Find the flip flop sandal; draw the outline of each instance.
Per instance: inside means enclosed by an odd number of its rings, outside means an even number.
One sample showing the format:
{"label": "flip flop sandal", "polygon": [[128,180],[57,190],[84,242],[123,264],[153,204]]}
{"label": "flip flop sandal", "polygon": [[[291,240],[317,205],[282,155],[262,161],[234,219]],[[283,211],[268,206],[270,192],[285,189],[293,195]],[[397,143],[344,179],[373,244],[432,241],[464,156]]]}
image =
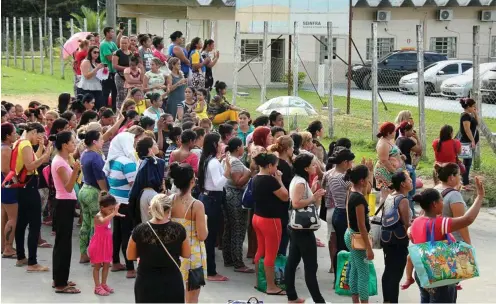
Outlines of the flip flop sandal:
{"label": "flip flop sandal", "polygon": [[282,290],[277,291],[279,292],[273,293],[265,293],[268,295],[279,295],[284,296],[286,295],[285,291],[281,289]]}
{"label": "flip flop sandal", "polygon": [[[68,281],[67,284],[68,287],[75,287],[77,284],[76,283],[72,281]],[[55,288],[55,286],[56,285],[52,284],[52,288]]]}
{"label": "flip flop sandal", "polygon": [[37,247],[42,248],[53,248],[53,245],[46,242],[43,243],[37,245],[39,246]]}
{"label": "flip flop sandal", "polygon": [[137,274],[136,276],[136,272],[132,273],[134,274],[126,274],[126,278],[131,279],[136,278]]}
{"label": "flip flop sandal", "polygon": [[114,272],[125,271],[127,270],[125,266],[121,264],[122,265],[116,268],[112,267],[111,266],[111,270],[109,271]]}
{"label": "flip flop sandal", "polygon": [[244,266],[246,267],[236,268],[235,267],[234,272],[245,273],[255,273],[255,270],[251,268]]}
{"label": "flip flop sandal", "polygon": [[27,272],[30,273],[44,272],[48,272],[49,270],[49,268],[45,266],[42,266],[36,269],[27,269]]}
{"label": "flip flop sandal", "polygon": [[100,285],[101,286],[96,287],[94,291],[94,293],[97,295],[104,296],[108,296],[111,294],[107,291]]}
{"label": "flip flop sandal", "polygon": [[17,259],[17,255],[14,253],[15,254],[8,255],[2,254],[2,258],[9,259]]}
{"label": "flip flop sandal", "polygon": [[55,293],[64,294],[77,294],[81,293],[81,291],[73,286],[67,286],[61,290],[55,290]]}
{"label": "flip flop sandal", "polygon": [[23,267],[27,265],[28,265],[28,260],[26,259],[22,259],[24,260],[17,260],[16,264],[14,265],[17,267]]}
{"label": "flip flop sandal", "polygon": [[207,277],[207,280],[213,282],[225,282],[230,280],[227,277],[223,276],[219,276],[219,279],[211,279],[211,277]]}

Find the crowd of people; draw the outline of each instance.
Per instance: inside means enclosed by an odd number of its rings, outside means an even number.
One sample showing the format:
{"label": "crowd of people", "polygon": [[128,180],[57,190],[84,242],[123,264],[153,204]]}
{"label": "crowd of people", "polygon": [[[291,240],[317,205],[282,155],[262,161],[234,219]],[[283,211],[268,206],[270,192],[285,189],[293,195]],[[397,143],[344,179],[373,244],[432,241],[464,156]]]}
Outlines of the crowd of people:
{"label": "crowd of people", "polygon": [[[75,95],[60,93],[56,110],[33,100],[25,111],[22,106],[2,101],[2,257],[16,260],[16,266],[26,266],[28,272],[46,272],[50,268],[37,262],[37,248],[52,247],[41,236],[42,221],[51,226],[54,237],[52,268],[54,292],[80,294],[76,282],[69,281],[71,264],[73,221],[78,215],[80,263],[93,265],[94,294],[106,297],[115,291],[106,284],[109,272],[125,271],[125,278],[135,278],[134,294],[137,303],[165,302],[194,303],[199,302],[201,286],[209,282],[227,282],[230,275],[217,272],[216,250],[222,250],[223,265],[239,273],[251,274],[258,285],[259,267],[263,267],[267,280],[266,294],[286,296],[290,303],[303,303],[294,286],[298,264],[303,260],[306,284],[314,303],[325,303],[317,278],[317,248],[328,246],[331,265],[329,272],[337,276],[337,255],[341,250],[350,251],[350,285],[354,303],[368,302],[369,261],[374,259],[374,252],[367,236],[370,229],[368,195],[374,188],[379,191],[383,212],[382,243],[386,269],[382,277],[383,302],[398,302],[399,290],[408,288],[415,281],[408,255],[409,240],[414,243],[426,242],[425,221],[436,218],[435,235],[437,241],[452,232],[456,239],[471,244],[468,227],[476,218],[485,195],[481,179],[475,178],[476,199],[468,211],[459,187],[470,190],[470,159],[457,160],[463,146],[474,149],[479,141],[477,112],[473,99],[461,99],[462,112],[458,136],[454,136],[453,127],[445,125],[432,145],[436,159],[434,170],[436,186],[416,195],[416,166],[423,150],[415,131],[410,111],[400,111],[395,123],[385,122],[380,126],[377,145],[377,162],[363,159],[356,164],[351,140],[341,137],[326,148],[321,142],[325,128],[319,120],[311,122],[304,131],[287,131],[283,115],[277,112],[252,118],[252,113],[230,104],[226,96],[227,85],[220,81],[214,82],[212,69],[220,58],[213,41],[194,38],[185,49],[181,31],[172,33],[169,47],[165,48],[163,38],[144,34],[126,38],[121,27],[114,44],[114,28],[103,29],[104,41],[100,42],[92,34],[80,43],[80,48],[75,54]],[[320,209],[321,218],[327,222],[327,239],[323,243],[312,230],[289,228],[289,210],[310,207]],[[419,286],[422,302],[456,302],[456,292],[461,286],[450,285],[427,290]],[[278,255],[286,256],[285,289],[275,283],[275,261]],[[362,234],[365,250],[352,249],[352,234]],[[247,190],[253,196],[254,206],[247,209],[243,202]],[[28,255],[24,245],[28,225]],[[249,243],[247,253],[242,249],[246,237]],[[416,213],[415,202],[420,204],[422,212]],[[245,255],[255,266],[245,264]],[[405,270],[406,280],[400,285]]]}

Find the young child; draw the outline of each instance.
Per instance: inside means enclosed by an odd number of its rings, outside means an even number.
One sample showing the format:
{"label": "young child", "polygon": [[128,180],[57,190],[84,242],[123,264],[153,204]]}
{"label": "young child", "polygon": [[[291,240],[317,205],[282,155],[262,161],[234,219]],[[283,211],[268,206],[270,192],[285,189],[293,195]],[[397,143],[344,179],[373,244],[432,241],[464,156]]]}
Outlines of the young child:
{"label": "young child", "polygon": [[24,114],[24,110],[22,106],[23,105],[18,104],[16,105],[15,106],[15,117],[11,118],[11,122],[15,125],[16,125],[27,122],[27,118]]}
{"label": "young child", "polygon": [[208,94],[206,90],[202,88],[201,88],[196,91],[197,100],[197,104],[195,110],[197,116],[200,120],[206,118],[208,118],[207,109],[208,99],[207,101],[208,95]]}
{"label": "young child", "polygon": [[[114,197],[106,192],[102,191],[99,198],[100,212],[95,216],[94,221],[95,232],[90,241],[88,249],[88,253],[90,257],[90,262],[94,265],[93,272],[93,277],[95,284],[95,288],[94,293],[101,296],[107,296],[115,291],[107,285],[107,280],[110,266],[112,262],[113,247],[112,238],[111,220],[116,216],[124,216],[118,213],[119,205]],[[102,270],[101,283],[100,280],[100,268]]]}

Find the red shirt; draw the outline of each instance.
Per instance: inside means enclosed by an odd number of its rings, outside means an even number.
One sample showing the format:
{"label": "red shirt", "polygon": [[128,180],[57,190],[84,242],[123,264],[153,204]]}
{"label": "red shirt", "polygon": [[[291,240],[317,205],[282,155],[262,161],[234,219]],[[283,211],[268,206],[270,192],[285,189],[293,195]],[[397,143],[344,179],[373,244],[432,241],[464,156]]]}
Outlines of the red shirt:
{"label": "red shirt", "polygon": [[164,63],[168,62],[167,61],[167,57],[160,51],[156,49],[155,48],[152,52],[153,56],[159,59],[160,60]]}
{"label": "red shirt", "polygon": [[85,50],[81,50],[83,51],[76,51],[76,53],[74,57],[75,60],[74,67],[76,74],[77,75],[81,75],[81,68],[80,70],[81,63],[87,56],[87,51]]}
{"label": "red shirt", "polygon": [[[412,224],[410,229],[411,233],[411,237],[412,243],[416,244],[423,243],[427,242],[427,236],[426,223],[429,222],[429,232],[432,225],[432,218],[422,216],[415,219]],[[445,235],[448,234],[451,240],[455,241],[454,237],[450,234],[451,230],[452,218],[439,216],[435,218],[434,233],[434,241],[441,241],[445,239]]]}
{"label": "red shirt", "polygon": [[461,145],[460,141],[456,139],[452,139],[447,141],[442,142],[440,152],[438,152],[438,145],[439,139],[435,139],[432,144],[433,150],[434,148],[435,158],[436,162],[443,163],[456,163],[457,155],[461,150]]}

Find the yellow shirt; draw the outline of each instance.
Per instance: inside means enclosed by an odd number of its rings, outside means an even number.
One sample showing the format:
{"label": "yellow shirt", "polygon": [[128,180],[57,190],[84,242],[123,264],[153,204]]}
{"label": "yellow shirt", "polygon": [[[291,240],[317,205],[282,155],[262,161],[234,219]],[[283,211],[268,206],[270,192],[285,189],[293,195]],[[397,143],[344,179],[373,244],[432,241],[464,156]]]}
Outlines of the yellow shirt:
{"label": "yellow shirt", "polygon": [[146,101],[144,100],[142,100],[136,104],[136,111],[137,111],[139,115],[143,115],[143,114],[147,108],[146,103]]}
{"label": "yellow shirt", "polygon": [[[22,169],[23,169],[24,165],[24,163],[22,155],[22,150],[27,147],[31,147],[32,150],[32,146],[29,140],[21,140],[18,145],[18,153],[16,161],[16,174],[19,174]],[[33,170],[26,173],[29,175],[36,175],[38,174],[37,170]],[[33,161],[37,160],[37,158],[33,151]]]}
{"label": "yellow shirt", "polygon": [[202,112],[196,112],[198,110],[202,107],[201,106],[200,102],[197,102],[196,108],[195,110],[197,116],[201,121],[201,119],[208,118],[207,110],[207,106],[205,102],[205,104]]}

